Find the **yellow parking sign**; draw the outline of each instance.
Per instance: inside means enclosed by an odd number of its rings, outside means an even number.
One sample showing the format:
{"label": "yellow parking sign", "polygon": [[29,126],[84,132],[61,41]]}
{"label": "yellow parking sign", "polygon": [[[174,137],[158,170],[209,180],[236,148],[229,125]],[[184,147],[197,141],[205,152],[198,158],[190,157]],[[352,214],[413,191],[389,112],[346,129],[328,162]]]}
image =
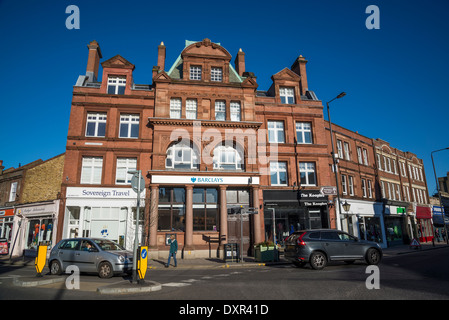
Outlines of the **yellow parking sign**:
{"label": "yellow parking sign", "polygon": [[148,257],[148,247],[146,246],[142,246],[138,248],[138,254],[137,269],[140,280],[144,280],[148,265],[148,261],[147,263]]}
{"label": "yellow parking sign", "polygon": [[37,276],[42,276],[42,272],[45,266],[46,262],[47,254],[47,250],[48,246],[46,245],[39,245],[37,255],[35,261],[35,265],[37,273]]}

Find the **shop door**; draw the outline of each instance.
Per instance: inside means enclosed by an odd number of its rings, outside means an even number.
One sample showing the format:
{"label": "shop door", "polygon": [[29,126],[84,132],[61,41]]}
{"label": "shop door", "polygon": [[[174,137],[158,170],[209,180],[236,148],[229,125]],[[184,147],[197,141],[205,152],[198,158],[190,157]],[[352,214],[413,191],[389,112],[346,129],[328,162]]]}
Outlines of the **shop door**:
{"label": "shop door", "polygon": [[241,231],[243,228],[243,256],[247,256],[250,251],[250,220],[248,214],[228,214],[228,243],[237,243],[240,249],[241,239]]}

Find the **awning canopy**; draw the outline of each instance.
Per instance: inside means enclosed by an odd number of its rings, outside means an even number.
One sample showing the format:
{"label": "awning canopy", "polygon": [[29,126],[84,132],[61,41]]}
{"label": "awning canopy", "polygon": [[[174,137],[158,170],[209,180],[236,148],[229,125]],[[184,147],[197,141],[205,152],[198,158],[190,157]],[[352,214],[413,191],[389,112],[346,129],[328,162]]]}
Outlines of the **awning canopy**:
{"label": "awning canopy", "polygon": [[429,207],[423,207],[417,206],[416,211],[416,218],[419,219],[431,219],[432,217],[431,208]]}

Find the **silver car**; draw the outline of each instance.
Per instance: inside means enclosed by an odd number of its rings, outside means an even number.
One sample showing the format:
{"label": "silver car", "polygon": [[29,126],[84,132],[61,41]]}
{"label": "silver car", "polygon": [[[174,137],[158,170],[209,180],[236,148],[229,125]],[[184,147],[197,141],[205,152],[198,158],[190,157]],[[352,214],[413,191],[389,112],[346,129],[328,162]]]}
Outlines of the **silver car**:
{"label": "silver car", "polygon": [[347,263],[352,263],[356,260],[365,260],[367,264],[374,265],[380,263],[382,256],[382,250],[377,242],[362,241],[348,233],[333,229],[323,229],[319,230],[309,230],[297,231],[290,235],[286,241],[284,252],[284,257],[300,268],[309,262],[312,268],[318,270],[322,269],[327,266],[328,261],[344,261]]}
{"label": "silver car", "polygon": [[126,250],[116,243],[107,239],[85,238],[74,238],[70,239],[64,239],[57,243],[51,251],[48,261],[51,275],[61,275],[70,265],[74,265],[78,267],[80,272],[91,272],[98,273],[99,277],[104,278],[110,278],[116,273],[128,273],[132,272],[133,256],[132,252]]}

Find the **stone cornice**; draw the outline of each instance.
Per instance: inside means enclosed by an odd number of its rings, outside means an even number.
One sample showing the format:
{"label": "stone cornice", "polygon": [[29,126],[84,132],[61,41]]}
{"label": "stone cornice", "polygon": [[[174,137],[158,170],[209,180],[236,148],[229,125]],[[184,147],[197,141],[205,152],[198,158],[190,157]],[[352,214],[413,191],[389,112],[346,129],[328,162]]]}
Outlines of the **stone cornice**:
{"label": "stone cornice", "polygon": [[214,127],[235,128],[258,128],[263,124],[260,122],[256,122],[234,121],[227,121],[205,120],[180,119],[164,118],[159,118],[149,117],[148,120],[150,124],[155,125],[155,124],[159,125],[182,126],[194,126],[198,122],[201,126],[208,127]]}

